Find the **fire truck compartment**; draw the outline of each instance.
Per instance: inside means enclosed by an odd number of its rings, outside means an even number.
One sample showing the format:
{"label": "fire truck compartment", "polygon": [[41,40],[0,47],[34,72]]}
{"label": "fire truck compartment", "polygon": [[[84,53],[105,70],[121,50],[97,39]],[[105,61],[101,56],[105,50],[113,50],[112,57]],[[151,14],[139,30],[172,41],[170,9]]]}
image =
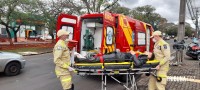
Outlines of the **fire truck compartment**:
{"label": "fire truck compartment", "polygon": [[85,56],[90,50],[90,52],[92,51],[96,51],[96,52],[100,49],[101,45],[102,37],[102,33],[103,27],[102,29],[103,25],[102,22],[103,22],[101,18],[95,18],[91,19],[83,19],[82,24],[81,32],[80,36],[81,34],[81,40],[80,38],[81,42],[80,46],[81,50],[81,54]]}

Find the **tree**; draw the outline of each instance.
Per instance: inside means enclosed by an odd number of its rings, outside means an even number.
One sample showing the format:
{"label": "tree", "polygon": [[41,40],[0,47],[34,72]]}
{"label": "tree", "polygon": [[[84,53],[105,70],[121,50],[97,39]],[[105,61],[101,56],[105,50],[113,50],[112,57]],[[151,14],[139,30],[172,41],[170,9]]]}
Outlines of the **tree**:
{"label": "tree", "polygon": [[[109,9],[114,5],[116,4],[118,0],[115,0],[111,3],[107,3],[110,1],[108,0],[75,0],[53,0],[47,1],[41,0],[37,0],[37,8],[35,8],[36,13],[41,13],[39,14],[43,17],[43,21],[46,23],[46,27],[49,29],[49,33],[52,37],[53,40],[54,38],[53,32],[54,33],[56,29],[56,24],[57,18],[60,13],[63,13],[75,15],[80,15],[84,13],[99,12],[104,11]],[[38,10],[40,11],[36,11]]]}
{"label": "tree", "polygon": [[[172,35],[176,36],[177,35],[178,25],[177,25],[173,23],[166,23],[164,24],[159,26],[159,29],[163,31],[162,32],[166,33],[168,35],[172,36]],[[185,28],[185,35],[191,37],[193,32],[192,29],[192,28],[189,23],[186,23]]]}
{"label": "tree", "polygon": [[168,34],[167,31],[174,26],[176,25],[173,23],[165,23],[160,25],[159,24],[158,29],[164,33]]}
{"label": "tree", "polygon": [[136,19],[143,21],[152,25],[156,31],[158,28],[158,26],[164,22],[168,22],[167,21],[165,18],[161,17],[161,15],[157,13],[155,13],[155,9],[156,10],[153,6],[149,5],[145,5],[147,6],[143,6],[135,8],[130,11],[131,16]]}
{"label": "tree", "polygon": [[[34,0],[1,0],[0,3],[0,24],[6,27],[6,31],[8,35],[10,44],[13,45],[11,34],[11,31],[15,33],[14,34],[15,42],[17,42],[17,35],[16,35],[17,33],[20,29],[21,24],[21,20],[24,18],[22,14],[22,12],[26,12],[27,9],[31,10],[30,9],[29,5],[30,6],[32,4],[34,4]],[[19,25],[13,25],[13,23],[17,23]]]}
{"label": "tree", "polygon": [[113,13],[121,14],[125,15],[129,15],[130,13],[130,9],[126,7],[121,6],[119,3],[116,3],[116,4],[112,6],[113,7],[108,10],[111,11]]}
{"label": "tree", "polygon": [[193,32],[192,30],[192,26],[191,28],[190,24],[186,24],[185,29],[185,36],[191,37]]}
{"label": "tree", "polygon": [[178,26],[179,25],[174,25],[170,27],[169,27],[166,32],[166,34],[171,36],[174,35],[172,36],[177,36]]}
{"label": "tree", "polygon": [[83,3],[83,8],[86,8],[87,9],[87,13],[95,12],[99,12],[99,13],[110,9],[111,8],[116,4],[118,4],[116,3],[120,0],[112,0],[112,2],[109,0],[81,0]]}
{"label": "tree", "polygon": [[35,8],[36,10],[34,11],[38,10],[40,10],[35,13],[40,13],[40,17],[41,16],[43,17],[42,21],[44,21],[46,23],[45,26],[47,29],[48,27],[49,33],[52,37],[52,43],[54,40],[54,35],[53,35],[56,29],[56,24],[57,18],[60,13],[74,14],[78,14],[82,13],[80,11],[81,8],[75,4],[75,1],[71,0],[53,0],[49,1],[37,0],[37,8]]}

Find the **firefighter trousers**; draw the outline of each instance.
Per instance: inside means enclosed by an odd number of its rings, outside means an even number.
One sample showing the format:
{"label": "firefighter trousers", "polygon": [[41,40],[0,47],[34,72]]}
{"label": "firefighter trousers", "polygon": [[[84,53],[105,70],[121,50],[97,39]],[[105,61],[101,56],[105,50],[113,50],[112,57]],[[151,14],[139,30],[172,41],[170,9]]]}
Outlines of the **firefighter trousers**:
{"label": "firefighter trousers", "polygon": [[149,77],[148,90],[165,90],[165,87],[167,82],[167,78],[162,78],[162,81],[161,82],[157,82],[157,80],[154,76],[150,75]]}
{"label": "firefighter trousers", "polygon": [[72,79],[71,75],[61,75],[63,76],[59,76],[59,78],[63,88],[63,90],[72,90]]}

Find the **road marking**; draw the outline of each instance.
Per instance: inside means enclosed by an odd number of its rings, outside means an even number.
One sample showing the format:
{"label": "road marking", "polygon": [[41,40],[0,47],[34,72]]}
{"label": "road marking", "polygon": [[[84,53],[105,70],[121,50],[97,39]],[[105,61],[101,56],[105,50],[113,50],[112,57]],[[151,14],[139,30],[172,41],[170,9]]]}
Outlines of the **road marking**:
{"label": "road marking", "polygon": [[197,80],[195,76],[168,76],[167,79],[167,81],[171,81],[180,82],[187,82],[187,81],[191,82],[200,83],[200,80],[198,78]]}

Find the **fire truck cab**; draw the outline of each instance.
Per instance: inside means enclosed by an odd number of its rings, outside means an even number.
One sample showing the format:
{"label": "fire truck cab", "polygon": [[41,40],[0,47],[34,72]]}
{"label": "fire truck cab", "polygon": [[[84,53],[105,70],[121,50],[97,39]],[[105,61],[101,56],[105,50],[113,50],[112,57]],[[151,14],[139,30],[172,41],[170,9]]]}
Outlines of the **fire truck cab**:
{"label": "fire truck cab", "polygon": [[60,14],[58,17],[57,23],[57,27],[56,31],[60,30],[60,29],[69,31],[70,33],[69,39],[78,41],[78,44],[76,48],[77,52],[84,56],[93,55],[98,53],[105,54],[115,52],[116,50],[120,50],[120,52],[126,52],[131,50],[136,51],[144,52],[145,51],[152,51],[153,49],[153,43],[150,37],[153,31],[153,29],[151,25],[141,21],[132,18],[121,14],[114,14],[109,12],[106,12],[102,13],[85,14],[79,17],[71,15],[65,14]]}

